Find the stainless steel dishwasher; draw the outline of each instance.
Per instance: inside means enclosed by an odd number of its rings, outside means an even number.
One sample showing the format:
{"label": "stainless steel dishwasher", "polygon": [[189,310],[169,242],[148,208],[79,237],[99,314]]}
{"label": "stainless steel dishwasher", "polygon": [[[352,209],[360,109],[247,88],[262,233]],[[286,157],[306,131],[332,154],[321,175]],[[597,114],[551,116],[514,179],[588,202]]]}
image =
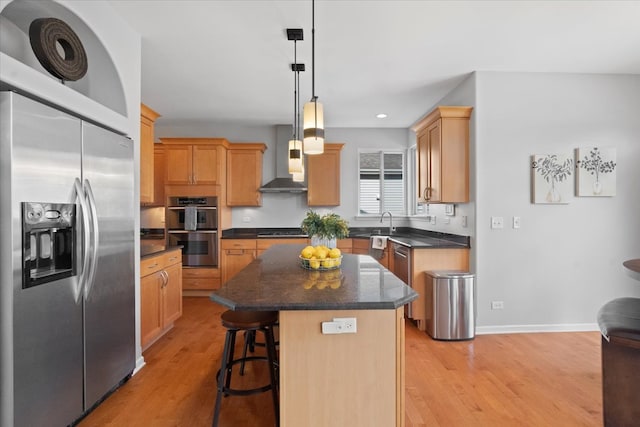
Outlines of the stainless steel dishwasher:
{"label": "stainless steel dishwasher", "polygon": [[[392,242],[393,254],[393,270],[392,272],[406,284],[411,287],[411,252],[410,248],[394,242]],[[412,318],[412,303],[406,304],[405,314],[407,318]]]}

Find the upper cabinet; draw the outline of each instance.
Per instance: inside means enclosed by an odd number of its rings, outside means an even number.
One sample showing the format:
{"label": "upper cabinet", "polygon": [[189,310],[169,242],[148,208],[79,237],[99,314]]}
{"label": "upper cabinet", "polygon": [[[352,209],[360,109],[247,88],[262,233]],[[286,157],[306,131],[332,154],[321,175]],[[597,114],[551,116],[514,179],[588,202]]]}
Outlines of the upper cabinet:
{"label": "upper cabinet", "polygon": [[153,205],[165,205],[164,189],[165,171],[166,173],[164,150],[164,146],[161,144],[154,144],[153,150],[154,154],[154,166],[154,196]]}
{"label": "upper cabinet", "polygon": [[306,163],[308,184],[307,201],[308,206],[340,206],[340,155],[344,144],[340,143],[324,143],[324,154],[312,155],[306,156]]}
{"label": "upper cabinet", "polygon": [[141,113],[140,122],[140,203],[154,203],[154,125],[155,121],[160,115],[146,105],[141,104],[140,109]]}
{"label": "upper cabinet", "polygon": [[223,162],[224,156],[224,150],[228,143],[225,139],[219,138],[160,138],[164,146],[165,166],[165,185],[211,185],[222,184],[221,176],[224,172]]}
{"label": "upper cabinet", "polygon": [[411,129],[416,132],[417,142],[417,179],[418,201],[426,203],[464,203],[469,201],[469,120],[473,107],[461,106],[441,106],[436,108]]}
{"label": "upper cabinet", "polygon": [[267,146],[262,143],[237,143],[230,144],[227,154],[227,206],[262,206],[262,194],[259,190],[262,178],[262,168],[263,154]]}

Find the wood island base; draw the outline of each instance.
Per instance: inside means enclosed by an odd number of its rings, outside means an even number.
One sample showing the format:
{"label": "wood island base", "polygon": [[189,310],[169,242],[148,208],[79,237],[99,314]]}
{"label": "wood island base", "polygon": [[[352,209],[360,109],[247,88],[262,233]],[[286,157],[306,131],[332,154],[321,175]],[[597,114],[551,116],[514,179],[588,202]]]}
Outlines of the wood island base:
{"label": "wood island base", "polygon": [[[282,427],[306,426],[310,427],[331,425],[373,427],[404,426],[404,366],[405,360],[404,341],[405,337],[403,307],[393,310],[320,310],[280,311],[280,406]],[[321,323],[340,317],[355,317],[357,321],[357,333],[326,335],[321,333]]]}

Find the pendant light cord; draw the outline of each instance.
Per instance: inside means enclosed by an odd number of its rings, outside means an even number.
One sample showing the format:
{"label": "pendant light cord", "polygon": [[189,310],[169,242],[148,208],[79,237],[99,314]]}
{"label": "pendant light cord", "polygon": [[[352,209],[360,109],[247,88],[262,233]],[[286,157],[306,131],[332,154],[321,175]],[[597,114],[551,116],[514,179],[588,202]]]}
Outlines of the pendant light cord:
{"label": "pendant light cord", "polygon": [[312,99],[314,100],[316,99],[315,90],[315,0],[312,0]]}
{"label": "pendant light cord", "polygon": [[297,50],[296,45],[298,41],[294,40],[294,63],[292,67],[294,72],[294,113],[293,128],[293,132],[292,139],[295,141],[297,138],[297,130],[298,126],[297,119],[297,109],[298,107],[297,102],[298,98],[297,93],[298,86],[297,57]]}

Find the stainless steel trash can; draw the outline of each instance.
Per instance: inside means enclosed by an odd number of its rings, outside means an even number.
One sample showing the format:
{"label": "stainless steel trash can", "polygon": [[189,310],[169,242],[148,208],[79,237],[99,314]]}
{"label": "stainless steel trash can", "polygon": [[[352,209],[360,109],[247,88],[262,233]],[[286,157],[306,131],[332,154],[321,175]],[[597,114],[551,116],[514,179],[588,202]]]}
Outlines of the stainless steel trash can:
{"label": "stainless steel trash can", "polygon": [[475,282],[475,275],[468,272],[456,270],[439,270],[437,271],[427,271],[426,310],[426,328],[428,333],[432,338],[440,340],[462,340],[473,339],[475,335],[476,301]]}

